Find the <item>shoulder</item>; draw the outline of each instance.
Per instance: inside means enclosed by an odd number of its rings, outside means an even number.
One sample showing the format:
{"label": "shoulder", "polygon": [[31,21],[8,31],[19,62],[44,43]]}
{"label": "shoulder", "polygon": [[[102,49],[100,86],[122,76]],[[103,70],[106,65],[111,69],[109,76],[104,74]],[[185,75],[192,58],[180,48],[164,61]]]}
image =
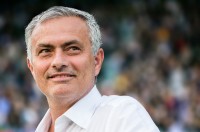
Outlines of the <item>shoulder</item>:
{"label": "shoulder", "polygon": [[100,107],[102,109],[106,109],[107,112],[110,113],[110,117],[117,119],[117,118],[121,120],[127,120],[127,118],[133,119],[135,122],[138,119],[143,119],[147,118],[150,119],[150,117],[148,113],[141,103],[136,100],[135,98],[127,96],[121,96],[113,95],[111,96],[103,96],[103,100]]}
{"label": "shoulder", "polygon": [[[157,132],[158,130],[150,116],[141,103],[140,103],[135,99],[133,97],[125,96],[121,96],[114,95],[110,96],[103,96],[103,100],[100,107],[107,113],[107,116],[108,120],[112,121],[112,126],[117,126],[116,127],[116,131],[117,130],[121,129],[122,131],[126,129],[129,129],[133,131],[148,131],[153,132],[153,131]],[[113,127],[114,130],[115,127]]]}
{"label": "shoulder", "polygon": [[103,96],[103,100],[101,105],[104,106],[118,107],[122,106],[121,107],[123,106],[130,105],[133,107],[136,107],[141,104],[134,98],[129,96],[124,96],[112,95],[110,96]]}

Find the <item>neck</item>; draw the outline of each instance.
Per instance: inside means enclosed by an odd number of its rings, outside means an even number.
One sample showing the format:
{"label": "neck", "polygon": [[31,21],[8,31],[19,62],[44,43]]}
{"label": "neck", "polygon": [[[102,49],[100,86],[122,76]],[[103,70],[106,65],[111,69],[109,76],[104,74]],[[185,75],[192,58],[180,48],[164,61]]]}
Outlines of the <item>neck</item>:
{"label": "neck", "polygon": [[78,97],[74,98],[58,98],[45,96],[47,97],[47,99],[49,106],[50,111],[52,120],[52,122],[51,126],[54,126],[56,119],[63,114],[69,109],[80,99],[88,93],[92,88],[91,89],[87,89],[84,93],[84,94]]}
{"label": "neck", "polygon": [[64,103],[62,99],[62,101],[58,101],[47,99],[48,101],[49,106],[52,120],[52,124],[55,124],[56,119],[67,111],[71,106],[75,104],[76,101],[73,101],[69,102],[71,101],[65,102]]}
{"label": "neck", "polygon": [[74,103],[72,102],[64,103],[61,101],[57,102],[51,101],[48,99],[47,99],[48,101],[50,112],[51,117],[52,121],[51,119],[51,124],[49,128],[48,132],[54,132],[54,128],[56,119],[66,112],[75,102]]}
{"label": "neck", "polygon": [[51,123],[50,127],[48,131],[49,132],[54,132],[54,124]]}

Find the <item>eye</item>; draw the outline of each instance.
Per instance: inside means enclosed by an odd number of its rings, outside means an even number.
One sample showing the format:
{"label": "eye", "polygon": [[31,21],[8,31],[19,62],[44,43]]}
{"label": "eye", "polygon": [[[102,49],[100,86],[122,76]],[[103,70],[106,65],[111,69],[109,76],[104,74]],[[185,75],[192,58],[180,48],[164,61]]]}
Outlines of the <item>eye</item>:
{"label": "eye", "polygon": [[75,51],[77,50],[80,50],[78,47],[74,46],[73,46],[68,49]]}
{"label": "eye", "polygon": [[72,46],[67,48],[67,52],[68,54],[73,55],[80,53],[81,49],[79,47],[75,46]]}
{"label": "eye", "polygon": [[43,55],[50,53],[52,51],[49,49],[41,49],[38,53],[38,55],[42,54]]}

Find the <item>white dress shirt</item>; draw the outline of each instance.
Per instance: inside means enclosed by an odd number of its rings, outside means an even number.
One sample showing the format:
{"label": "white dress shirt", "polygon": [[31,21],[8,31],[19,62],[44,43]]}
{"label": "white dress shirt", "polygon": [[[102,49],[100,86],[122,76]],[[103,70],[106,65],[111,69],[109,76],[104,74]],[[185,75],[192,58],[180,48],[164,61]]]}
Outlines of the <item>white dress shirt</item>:
{"label": "white dress shirt", "polygon": [[[131,97],[125,96],[118,96],[114,95],[110,96],[101,96],[95,85],[92,90],[84,97],[71,107],[71,108],[58,118],[56,119],[55,126],[55,132],[160,132],[156,126],[147,112],[140,103]],[[51,120],[50,111],[48,110],[38,126],[35,132],[48,132],[49,126],[50,128]]]}

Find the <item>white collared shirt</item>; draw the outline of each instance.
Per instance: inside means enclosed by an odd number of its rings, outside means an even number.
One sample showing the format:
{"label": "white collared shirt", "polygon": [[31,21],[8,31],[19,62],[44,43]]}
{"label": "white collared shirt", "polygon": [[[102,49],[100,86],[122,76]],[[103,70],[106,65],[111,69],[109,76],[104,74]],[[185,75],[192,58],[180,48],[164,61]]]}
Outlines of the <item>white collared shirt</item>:
{"label": "white collared shirt", "polygon": [[[114,95],[110,96],[101,96],[95,85],[92,90],[84,97],[71,107],[71,108],[58,118],[56,119],[55,126],[55,132],[148,132],[160,132],[156,126],[147,112],[140,103],[131,97],[125,96],[118,96]],[[50,110],[48,110],[38,126],[35,132],[48,132],[51,122]]]}

